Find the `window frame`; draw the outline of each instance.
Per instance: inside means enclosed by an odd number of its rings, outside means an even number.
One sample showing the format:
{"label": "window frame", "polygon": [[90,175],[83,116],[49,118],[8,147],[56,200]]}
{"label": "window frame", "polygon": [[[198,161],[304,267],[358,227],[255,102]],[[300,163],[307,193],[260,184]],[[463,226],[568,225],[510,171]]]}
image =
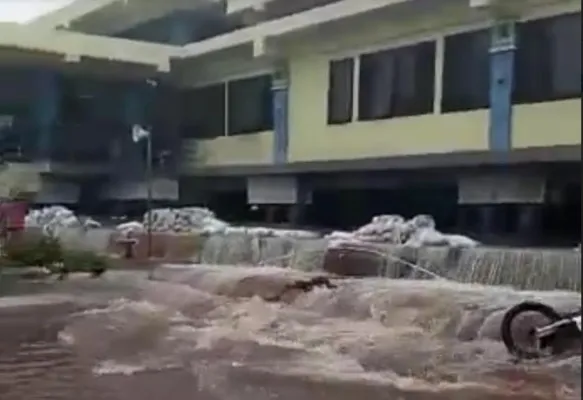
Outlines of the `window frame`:
{"label": "window frame", "polygon": [[[273,101],[272,74],[261,74],[253,76],[239,79],[233,79],[226,82],[226,95],[225,95],[227,104],[225,116],[225,136],[234,136],[254,134],[275,129],[274,128]],[[261,79],[268,79],[267,89],[262,93],[261,106],[264,110],[260,111],[262,121],[258,123],[256,127],[250,128],[233,130],[232,112],[233,106],[232,102],[233,86],[240,84],[244,84],[254,80],[259,80]]]}
{"label": "window frame", "polygon": [[[179,95],[180,99],[180,124],[181,138],[186,139],[196,139],[201,140],[214,139],[218,137],[225,136],[225,121],[227,111],[225,107],[225,99],[226,95],[225,82],[215,82],[215,83],[182,89]],[[220,89],[221,94],[220,101],[222,109],[219,110],[219,116],[222,116],[222,129],[216,133],[209,131],[202,130],[203,134],[199,134],[201,123],[205,121],[197,119],[192,120],[184,117],[191,107],[195,107],[200,99],[196,99],[195,93],[204,93],[205,91],[217,88],[217,95]],[[195,96],[194,101],[188,101],[184,98],[188,96]],[[209,114],[205,114],[209,118],[213,117]],[[202,95],[201,98],[208,98]],[[209,125],[205,123],[204,125]]]}
{"label": "window frame", "polygon": [[[420,116],[434,113],[435,109],[436,83],[436,66],[439,46],[437,39],[428,39],[408,45],[386,49],[374,52],[364,53],[359,56],[360,60],[358,103],[358,111],[357,120],[361,122],[396,118]],[[376,95],[372,93],[363,92],[364,86],[375,87],[380,83],[372,84],[367,84],[366,79],[369,79],[363,73],[363,68],[370,68],[374,71],[383,60],[389,60],[392,66],[391,75],[386,83],[390,86],[390,98],[385,99],[388,108],[377,115],[366,106],[371,97]],[[404,72],[413,83],[413,90],[408,97],[404,94],[402,85],[405,79]],[[414,71],[403,67],[402,63],[408,59],[414,59]],[[431,54],[431,62],[426,64],[419,58]],[[432,72],[428,74],[422,72],[422,68],[429,68]],[[427,86],[427,90],[421,88],[421,86]],[[429,85],[422,85],[425,80]],[[370,64],[366,60],[371,60]],[[429,96],[425,97],[428,92]]]}
{"label": "window frame", "polygon": [[[490,105],[490,91],[489,87],[490,81],[490,59],[491,33],[489,28],[483,28],[444,36],[443,69],[441,77],[443,87],[441,93],[440,106],[442,114],[460,112],[464,112],[487,109]],[[483,34],[487,40],[487,44],[484,55],[485,61],[484,73],[482,77],[485,91],[475,98],[484,96],[473,104],[468,106],[460,105],[466,103],[466,100],[474,97],[470,95],[458,95],[455,99],[446,94],[452,86],[447,84],[451,77],[447,67],[447,60],[448,40],[456,40],[453,38],[459,38],[465,36],[475,35],[476,34]],[[451,71],[452,74],[456,71]]]}
{"label": "window frame", "polygon": [[[327,125],[343,125],[353,122],[355,117],[354,110],[355,97],[358,92],[358,87],[355,83],[359,76],[358,72],[360,68],[360,59],[357,63],[357,58],[351,57],[347,57],[345,58],[329,60],[328,65],[327,107]],[[342,90],[338,93],[335,93],[333,72],[334,66],[342,66],[344,63],[349,63],[347,73],[349,80],[348,90],[346,94],[347,98],[339,98],[336,96],[340,95],[345,88],[343,87],[338,88],[337,90]],[[335,109],[335,101],[346,103],[343,108],[346,106],[347,110],[341,110],[347,113],[337,117],[332,113]]]}
{"label": "window frame", "polygon": [[[533,104],[553,101],[577,99],[582,98],[581,80],[578,85],[565,92],[559,92],[553,84],[554,79],[563,73],[557,69],[555,62],[552,58],[554,51],[554,47],[560,38],[552,39],[550,32],[553,22],[562,18],[571,18],[575,21],[581,21],[581,11],[576,12],[569,12],[523,21],[517,24],[516,32],[517,47],[514,65],[514,84],[512,96],[512,104]],[[545,37],[544,49],[540,44],[535,53],[530,55],[522,53],[526,47],[521,46],[521,35],[524,31],[525,27],[531,32]],[[537,78],[532,74],[525,74],[520,71],[529,70],[528,66],[532,61],[542,66]],[[537,44],[542,43],[538,35],[533,42]],[[538,24],[544,28],[536,30]],[[574,57],[580,62],[582,58]],[[537,82],[533,86],[533,80]],[[533,41],[532,36],[529,40]],[[543,64],[539,64],[542,60]]]}

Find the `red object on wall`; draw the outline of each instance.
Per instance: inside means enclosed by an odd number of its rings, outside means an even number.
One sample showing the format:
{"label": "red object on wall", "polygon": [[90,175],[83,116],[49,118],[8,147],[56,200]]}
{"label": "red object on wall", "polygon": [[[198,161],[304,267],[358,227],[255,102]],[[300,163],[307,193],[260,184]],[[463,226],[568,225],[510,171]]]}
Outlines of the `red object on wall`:
{"label": "red object on wall", "polygon": [[20,230],[24,229],[25,217],[27,213],[28,207],[27,203],[22,201],[6,201],[4,202],[0,202],[0,221],[2,221],[1,225],[7,229],[12,231],[16,230]]}

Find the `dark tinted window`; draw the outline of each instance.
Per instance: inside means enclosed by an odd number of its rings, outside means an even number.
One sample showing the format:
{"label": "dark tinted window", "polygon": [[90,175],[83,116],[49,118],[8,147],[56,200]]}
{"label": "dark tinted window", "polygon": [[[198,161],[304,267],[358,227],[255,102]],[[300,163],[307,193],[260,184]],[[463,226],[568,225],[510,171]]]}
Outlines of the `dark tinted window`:
{"label": "dark tinted window", "polygon": [[225,135],[225,83],[198,88],[183,92],[181,96],[182,105],[181,110],[182,131],[181,136],[191,138],[212,138]]}
{"label": "dark tinted window", "polygon": [[432,112],[433,108],[434,88],[434,80],[435,42],[425,42],[416,45],[368,54],[361,56],[360,74],[359,113],[359,120],[370,120],[404,116],[418,115]]}
{"label": "dark tinted window", "polygon": [[518,26],[518,47],[515,66],[515,101],[519,103],[528,103],[570,98],[581,97],[581,12],[549,18],[526,22]]}
{"label": "dark tinted window", "polygon": [[353,87],[354,67],[354,58],[348,58],[330,62],[329,71],[328,102],[328,124],[340,124],[352,122]]}
{"label": "dark tinted window", "polygon": [[489,59],[490,35],[488,29],[445,37],[445,47],[443,77],[443,88],[441,104],[443,112],[463,111],[489,107],[489,76],[490,72],[489,65]]}
{"label": "dark tinted window", "polygon": [[273,112],[271,82],[271,75],[264,75],[256,77],[228,82],[228,135],[236,135],[254,133],[273,129]]}

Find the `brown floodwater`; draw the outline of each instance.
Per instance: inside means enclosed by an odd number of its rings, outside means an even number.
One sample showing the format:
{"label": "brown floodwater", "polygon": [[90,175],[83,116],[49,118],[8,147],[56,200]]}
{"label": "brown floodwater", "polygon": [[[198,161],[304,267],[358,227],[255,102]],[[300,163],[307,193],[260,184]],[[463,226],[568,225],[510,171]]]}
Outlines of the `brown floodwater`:
{"label": "brown floodwater", "polygon": [[288,298],[286,303],[273,303],[262,300],[302,273],[283,269],[203,266],[160,268],[149,281],[144,273],[114,272],[97,281],[77,276],[67,282],[32,284],[17,290],[29,294],[0,297],[0,400],[159,400],[165,397],[175,400],[330,400],[353,400],[360,397],[375,400],[504,400],[561,400],[580,399],[581,355],[516,364],[507,354],[498,337],[500,317],[506,308],[524,299],[536,299],[565,310],[580,308],[580,293],[568,292],[519,292],[508,288],[461,284],[444,281],[410,281],[375,278],[340,280],[337,289],[320,289]]}

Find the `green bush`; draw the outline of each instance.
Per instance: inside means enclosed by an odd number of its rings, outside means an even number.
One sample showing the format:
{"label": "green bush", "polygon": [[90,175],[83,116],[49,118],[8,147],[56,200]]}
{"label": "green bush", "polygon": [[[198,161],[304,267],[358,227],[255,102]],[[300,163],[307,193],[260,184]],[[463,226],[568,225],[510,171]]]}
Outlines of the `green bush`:
{"label": "green bush", "polygon": [[62,280],[70,273],[75,272],[85,272],[89,273],[94,277],[100,277],[110,266],[110,262],[108,258],[87,250],[74,250],[64,249],[61,245],[58,239],[44,236],[40,237],[24,237],[14,241],[7,243],[3,250],[2,258],[0,264],[7,267],[46,267],[54,274],[58,274]]}
{"label": "green bush", "polygon": [[95,277],[99,277],[110,268],[111,264],[109,259],[105,256],[100,255],[88,250],[68,250],[63,253],[62,269],[65,273],[76,272],[86,272]]}
{"label": "green bush", "polygon": [[23,267],[29,267],[33,266],[44,267],[50,267],[58,263],[62,262],[63,256],[63,250],[61,245],[57,239],[48,237],[22,237],[24,238],[7,243],[3,250],[3,264],[8,266]]}

